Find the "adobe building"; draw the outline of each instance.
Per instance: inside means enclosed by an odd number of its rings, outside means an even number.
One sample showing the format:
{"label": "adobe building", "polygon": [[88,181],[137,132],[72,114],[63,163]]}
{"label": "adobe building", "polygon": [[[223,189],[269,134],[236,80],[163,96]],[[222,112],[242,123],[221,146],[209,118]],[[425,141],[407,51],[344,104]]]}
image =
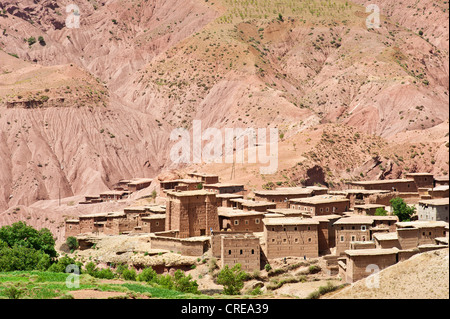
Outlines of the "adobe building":
{"label": "adobe building", "polygon": [[234,199],[243,199],[244,196],[239,194],[232,194],[226,193],[224,194],[218,194],[216,195],[217,203],[218,207],[233,207],[233,203],[229,200]]}
{"label": "adobe building", "polygon": [[141,225],[142,229],[142,232],[147,233],[152,233],[161,232],[165,231],[165,221],[166,217],[165,213],[163,214],[153,214],[149,216],[142,217],[142,221]]}
{"label": "adobe building", "polygon": [[420,200],[417,211],[418,219],[420,221],[442,221],[449,222],[449,198],[442,198],[442,199]]}
{"label": "adobe building", "polygon": [[107,191],[100,194],[100,199],[104,201],[115,201],[123,199],[127,197],[129,193],[126,191],[115,190],[111,191]]}
{"label": "adobe building", "polygon": [[344,253],[346,258],[340,258],[338,263],[339,267],[339,275],[345,282],[350,284],[370,276],[375,271],[382,270],[397,263],[398,259],[398,249],[393,248],[391,249],[364,249],[346,250]]}
{"label": "adobe building", "polygon": [[166,193],[170,191],[191,191],[198,190],[199,186],[202,184],[198,181],[194,179],[177,179],[173,180],[165,181],[160,181],[161,191]]}
{"label": "adobe building", "polygon": [[221,268],[225,267],[226,264],[230,268],[237,264],[241,264],[241,269],[247,272],[252,272],[260,269],[261,265],[260,240],[256,237],[248,234],[242,235],[235,234],[231,235],[220,235],[221,239]]}
{"label": "adobe building", "polygon": [[80,228],[80,220],[78,219],[70,219],[65,221],[65,239],[67,239],[69,237],[74,237],[81,233]]}
{"label": "adobe building", "polygon": [[334,223],[343,216],[337,215],[324,215],[320,216],[315,216],[311,218],[319,222],[318,229],[318,236],[319,254],[323,255],[331,253],[331,249],[336,246],[336,235],[335,230]]}
{"label": "adobe building", "polygon": [[[428,199],[441,198],[448,198],[449,196],[449,186],[447,185],[440,185],[433,188],[429,188],[427,191]],[[425,196],[423,196],[421,197],[425,199]]]}
{"label": "adobe building", "polygon": [[374,216],[376,212],[376,210],[380,208],[385,209],[386,206],[385,205],[375,204],[366,204],[362,205],[355,205],[354,208],[354,213],[360,215],[365,215]]}
{"label": "adobe building", "polygon": [[290,257],[300,257],[315,258],[319,256],[318,229],[319,225],[319,221],[310,218],[304,219],[297,217],[284,217],[280,218],[267,218],[263,219],[264,229],[265,254],[268,259]]}
{"label": "adobe building", "polygon": [[229,208],[219,207],[218,209],[219,223],[222,230],[228,230],[236,232],[263,232],[263,225],[262,220],[264,217],[264,212],[250,211],[246,211]]}
{"label": "adobe building", "polygon": [[330,191],[329,192],[330,195],[343,196],[350,200],[350,207],[354,207],[355,205],[374,204],[381,204],[388,205],[390,198],[391,200],[395,195],[390,195],[392,192],[388,190],[376,190],[354,189],[346,189],[348,190]]}
{"label": "adobe building", "polygon": [[150,186],[153,180],[154,179],[146,178],[137,178],[139,179],[134,179],[130,181],[127,185],[128,191],[133,192],[135,192],[148,187]]}
{"label": "adobe building", "polygon": [[192,179],[194,179],[203,184],[212,184],[219,183],[219,175],[200,173],[189,173],[188,176]]}
{"label": "adobe building", "polygon": [[114,190],[124,191],[128,191],[128,184],[132,181],[127,179],[123,179],[118,181],[113,187]]}
{"label": "adobe building", "polygon": [[342,215],[349,210],[350,206],[350,201],[346,198],[342,196],[324,195],[309,197],[308,198],[292,199],[290,201],[290,209],[296,209],[301,210],[305,212],[308,212],[311,216],[335,214]]}
{"label": "adobe building", "polygon": [[243,184],[220,183],[219,183],[214,183],[216,184],[204,184],[203,187],[206,191],[212,192],[216,194],[239,194],[244,195],[245,191],[245,188]]}
{"label": "adobe building", "polygon": [[106,218],[106,223],[104,228],[103,233],[107,235],[116,235],[127,234],[134,230],[134,228],[138,226],[138,220],[127,219],[125,212],[113,212],[105,214]]}
{"label": "adobe building", "polygon": [[95,214],[85,215],[79,216],[80,233],[93,233],[104,232],[104,227],[106,223],[106,218],[107,214],[105,213],[98,213],[100,214]]}
{"label": "adobe building", "polygon": [[371,240],[370,226],[371,228],[373,221],[369,216],[356,216],[352,217],[347,217],[337,220],[334,224],[335,231],[336,237],[335,241],[336,245],[336,255],[343,255],[346,250],[350,249],[351,242],[359,241],[363,242]]}
{"label": "adobe building", "polygon": [[383,190],[395,192],[410,193],[418,193],[418,189],[413,178],[410,179],[400,179],[384,180],[362,181],[353,181],[348,183],[353,189],[372,190]]}
{"label": "adobe building", "polygon": [[309,213],[301,210],[288,208],[278,208],[274,209],[269,209],[268,208],[267,213],[272,214],[278,214],[282,216],[283,217],[299,217],[310,218],[311,216]]}
{"label": "adobe building", "polygon": [[409,179],[413,179],[415,184],[416,184],[417,189],[423,189],[432,188],[434,185],[434,175],[430,173],[409,173],[405,176]]}
{"label": "adobe building", "polygon": [[317,187],[314,186],[310,187],[294,187],[278,188],[274,190],[268,190],[254,191],[256,201],[263,201],[272,202],[277,204],[277,208],[289,208],[289,201],[290,199],[310,197],[317,195],[327,194],[329,188],[323,187]]}
{"label": "adobe building", "polygon": [[205,236],[210,234],[211,230],[215,231],[219,231],[219,220],[217,212],[216,194],[203,190],[198,190],[196,191],[174,192],[167,192],[165,230],[168,231],[175,230],[179,231],[179,238],[184,238],[198,236]]}
{"label": "adobe building", "polygon": [[440,186],[449,186],[449,178],[448,176],[446,177],[436,177],[434,178],[435,182],[434,181],[435,186],[434,184],[435,187]]}
{"label": "adobe building", "polygon": [[423,245],[435,244],[435,237],[446,237],[446,227],[448,227],[448,223],[441,221],[415,221],[413,222],[399,222],[396,224],[397,228],[397,233],[399,245],[399,249],[406,250],[413,249]]}
{"label": "adobe building", "polygon": [[263,201],[257,201],[241,199],[231,199],[230,202],[232,203],[233,207],[239,210],[248,211],[268,212],[266,211],[269,209],[275,209],[276,207],[276,203],[274,203]]}

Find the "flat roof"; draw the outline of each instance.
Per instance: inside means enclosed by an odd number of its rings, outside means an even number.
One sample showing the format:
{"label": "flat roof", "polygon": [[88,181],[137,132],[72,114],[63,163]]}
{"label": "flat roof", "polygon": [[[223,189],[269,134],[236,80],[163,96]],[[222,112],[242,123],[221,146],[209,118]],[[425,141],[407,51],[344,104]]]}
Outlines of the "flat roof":
{"label": "flat roof", "polygon": [[354,208],[370,209],[371,208],[384,208],[385,206],[386,205],[376,204],[364,204],[362,205],[355,205]]}
{"label": "flat roof", "polygon": [[442,206],[449,205],[449,198],[439,198],[439,199],[421,200],[420,199],[419,204],[423,204],[435,206]]}
{"label": "flat roof", "polygon": [[188,183],[195,184],[193,183],[198,184],[199,182],[199,181],[192,179],[174,179],[176,180],[171,180],[163,181],[159,182],[162,184],[169,183],[185,183],[190,184]]}
{"label": "flat roof", "polygon": [[399,251],[398,250],[397,248],[385,249],[380,249],[374,248],[376,249],[362,249],[346,250],[345,253],[350,256],[366,256],[385,255],[395,254]]}
{"label": "flat roof", "polygon": [[213,193],[209,192],[205,190],[193,190],[191,191],[179,191],[181,192],[173,191],[169,191],[167,194],[179,197],[199,196],[203,196],[216,195]]}
{"label": "flat roof", "polygon": [[115,190],[110,190],[112,191],[107,191],[100,193],[100,197],[102,195],[122,195],[129,192],[125,191],[121,191]]}
{"label": "flat roof", "polygon": [[250,211],[236,210],[218,210],[218,214],[219,216],[230,217],[236,217],[255,216],[260,216],[266,214],[263,212]]}
{"label": "flat roof", "polygon": [[231,199],[230,201],[240,203],[245,206],[252,207],[264,206],[271,205],[271,206],[276,205],[276,203],[265,201],[257,201],[247,200],[239,198],[235,199]]}
{"label": "flat roof", "polygon": [[314,191],[314,189],[300,188],[289,188],[283,189],[279,188],[281,189],[270,190],[266,190],[256,191],[252,192],[256,195],[265,196],[269,196],[274,195],[272,196],[281,195],[295,195],[312,194]]}
{"label": "flat roof", "polygon": [[373,223],[373,219],[372,216],[365,216],[355,215],[357,216],[345,217],[344,217],[335,222],[334,225],[354,224],[371,224]]}
{"label": "flat roof", "polygon": [[225,194],[217,194],[216,197],[219,198],[243,198],[243,195],[227,193],[223,193]]}
{"label": "flat roof", "polygon": [[213,187],[217,188],[228,187],[233,187],[237,186],[244,187],[244,184],[240,184],[226,183],[217,183],[213,184],[205,184],[204,187]]}
{"label": "flat roof", "polygon": [[263,223],[266,225],[318,225],[319,221],[308,218],[305,219],[300,217],[282,217],[278,218],[267,218],[263,219]]}
{"label": "flat roof", "polygon": [[139,179],[134,180],[136,179],[134,179],[127,184],[130,185],[138,185],[142,183],[145,183],[150,182],[150,184],[153,180],[154,179],[146,178],[143,178]]}
{"label": "flat roof", "polygon": [[421,172],[417,172],[415,173],[407,173],[406,176],[433,176],[435,175],[431,173]]}
{"label": "flat roof", "polygon": [[373,236],[375,239],[380,240],[398,240],[398,236],[397,232],[390,232],[386,233],[374,233]]}
{"label": "flat roof", "polygon": [[79,219],[69,219],[64,222],[68,223],[79,223]]}
{"label": "flat roof", "polygon": [[329,194],[337,195],[346,194],[380,194],[392,192],[389,190],[375,190],[357,189],[346,189],[348,190],[333,191],[329,191]]}
{"label": "flat roof", "polygon": [[363,181],[354,181],[348,182],[349,184],[356,185],[363,185],[380,184],[399,183],[403,183],[414,182],[414,180],[412,179],[392,179],[388,180],[381,180]]}
{"label": "flat roof", "polygon": [[288,208],[277,208],[273,209],[268,209],[267,212],[272,213],[285,215],[300,214],[305,215],[309,215],[309,213],[303,210],[294,209]]}
{"label": "flat roof", "polygon": [[165,219],[166,215],[167,214],[152,214],[154,215],[146,216],[141,218],[142,220],[146,219],[144,220],[160,219]]}
{"label": "flat roof", "polygon": [[398,228],[425,228],[440,227],[444,227],[448,226],[448,223],[443,221],[414,221],[410,222],[397,222],[396,224]]}
{"label": "flat roof", "polygon": [[207,177],[219,177],[218,175],[205,173],[196,173],[193,172],[186,174],[190,176]]}
{"label": "flat roof", "polygon": [[342,202],[347,202],[350,200],[342,196],[328,195],[318,195],[320,196],[316,196],[303,198],[290,199],[289,201],[291,202],[309,204],[319,204],[323,203]]}

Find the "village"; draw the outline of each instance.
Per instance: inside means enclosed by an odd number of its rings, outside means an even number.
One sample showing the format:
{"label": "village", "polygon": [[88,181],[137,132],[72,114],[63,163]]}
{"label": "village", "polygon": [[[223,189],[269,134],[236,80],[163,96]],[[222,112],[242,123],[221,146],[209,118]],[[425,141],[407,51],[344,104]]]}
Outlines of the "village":
{"label": "village", "polygon": [[[157,184],[160,193],[153,192],[153,199],[159,198],[159,203],[127,207],[122,211],[82,215],[65,221],[65,238],[74,237],[80,240],[80,249],[90,249],[89,243],[83,242],[83,236],[130,236],[149,235],[148,249],[174,251],[183,256],[210,256],[218,259],[220,267],[239,265],[247,272],[262,269],[272,261],[295,257],[305,259],[322,258],[329,274],[341,279],[344,283],[352,283],[370,276],[370,266],[374,265],[381,270],[421,253],[448,247],[449,227],[449,179],[436,177],[428,173],[410,173],[403,179],[348,182],[345,190],[332,190],[322,185],[298,187],[281,187],[268,190],[249,191],[241,184],[221,183],[218,175],[191,172],[185,178],[171,180],[137,179],[119,181],[111,191],[94,196],[87,196],[81,204],[87,205],[107,201],[120,201],[135,192]],[[390,203],[393,198],[400,198],[416,210],[410,221],[401,221],[393,213]]]}

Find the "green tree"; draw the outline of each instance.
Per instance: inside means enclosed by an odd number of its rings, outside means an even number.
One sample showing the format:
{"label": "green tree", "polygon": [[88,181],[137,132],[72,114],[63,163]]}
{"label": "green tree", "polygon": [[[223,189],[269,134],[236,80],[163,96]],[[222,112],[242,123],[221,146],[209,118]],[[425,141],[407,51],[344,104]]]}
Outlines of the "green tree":
{"label": "green tree", "polygon": [[391,199],[390,202],[392,209],[394,215],[397,216],[400,222],[406,221],[410,221],[412,216],[415,212],[415,208],[407,205],[402,198],[398,197]]}
{"label": "green tree", "polygon": [[23,247],[32,248],[36,250],[40,250],[47,254],[52,258],[57,256],[57,253],[55,249],[55,240],[51,232],[46,228],[41,229],[39,231],[30,226],[26,225],[26,223],[20,221],[9,226],[4,226],[0,228],[0,240],[7,244],[11,248],[14,246],[18,246]]}
{"label": "green tree", "polygon": [[197,281],[193,280],[191,275],[186,276],[184,272],[182,270],[178,269],[174,274],[174,280],[173,278],[174,285],[174,289],[181,292],[188,293],[199,294]]}
{"label": "green tree", "polygon": [[375,212],[375,216],[387,216],[387,212],[384,208],[380,207],[378,208],[377,208]]}
{"label": "green tree", "polygon": [[248,276],[241,268],[241,264],[236,264],[230,269],[227,264],[218,274],[217,283],[224,286],[224,291],[223,289],[224,294],[229,295],[239,295],[241,290],[244,285],[244,281]]}
{"label": "green tree", "polygon": [[72,236],[67,238],[66,243],[70,250],[73,250],[78,248],[79,246],[78,240],[74,237]]}
{"label": "green tree", "polygon": [[140,281],[144,281],[148,283],[153,282],[155,282],[157,279],[157,274],[155,270],[151,267],[147,267],[149,268],[145,268],[137,277],[137,280]]}
{"label": "green tree", "polygon": [[132,281],[136,281],[136,277],[137,277],[135,269],[128,269],[128,268],[124,270],[123,271],[122,273],[123,279]]}

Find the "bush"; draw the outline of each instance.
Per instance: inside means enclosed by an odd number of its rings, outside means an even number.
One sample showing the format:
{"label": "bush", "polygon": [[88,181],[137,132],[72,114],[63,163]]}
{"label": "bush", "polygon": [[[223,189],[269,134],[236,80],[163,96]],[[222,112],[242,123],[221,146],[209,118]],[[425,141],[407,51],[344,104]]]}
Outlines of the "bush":
{"label": "bush", "polygon": [[78,240],[74,237],[73,238],[72,236],[67,238],[66,243],[70,250],[74,250],[78,248],[79,246]]}
{"label": "bush", "polygon": [[336,290],[337,288],[338,290],[338,286],[336,286],[330,282],[329,283],[328,281],[326,286],[320,286],[318,292],[321,294],[319,295],[323,295],[325,294]]}
{"label": "bush", "polygon": [[3,291],[7,298],[12,299],[19,299],[24,293],[24,291],[23,290],[18,288],[15,286],[10,286]]}
{"label": "bush", "polygon": [[36,38],[32,36],[33,37],[28,38],[27,41],[29,45],[30,46],[36,43]]}
{"label": "bush", "polygon": [[415,208],[407,205],[402,198],[398,197],[391,199],[390,202],[392,209],[394,215],[397,216],[400,222],[406,221],[410,221],[412,216],[415,212]]}
{"label": "bush", "polygon": [[306,300],[307,299],[318,299],[320,298],[320,294],[319,291],[315,291],[311,293],[307,296]]}
{"label": "bush", "polygon": [[146,268],[137,276],[137,280],[139,281],[143,281],[148,283],[157,281],[157,274],[155,270],[154,271],[152,267],[148,267],[150,268]]}
{"label": "bush", "polygon": [[264,267],[267,272],[268,272],[273,269],[272,268],[270,265],[270,264],[266,264]]}
{"label": "bush", "polygon": [[380,207],[376,209],[375,216],[387,216],[387,212],[384,208]]}
{"label": "bush", "polygon": [[174,289],[181,292],[188,293],[199,294],[197,281],[193,280],[191,275],[186,276],[184,272],[181,270],[177,270],[174,274],[173,283],[174,281]]}
{"label": "bush", "polygon": [[218,276],[217,283],[224,286],[224,291],[223,289],[224,294],[229,295],[239,295],[241,290],[244,285],[244,280],[249,276],[245,272],[241,270],[241,264],[237,264],[230,269],[227,264],[219,273]]}
{"label": "bush", "polygon": [[23,247],[19,246],[15,246],[12,248],[7,247],[0,250],[0,272],[21,271],[42,270],[46,270],[50,265],[51,260],[49,256],[41,251],[36,250],[32,248]]}
{"label": "bush", "polygon": [[39,43],[43,46],[47,45],[46,44],[46,43],[43,37],[41,36],[39,36],[38,39]]}
{"label": "bush", "polygon": [[311,265],[308,269],[309,274],[313,274],[317,273],[321,271],[321,267],[320,267],[316,265]]}
{"label": "bush", "polygon": [[137,277],[135,269],[130,269],[126,268],[128,269],[123,270],[122,277],[123,275],[123,279],[132,281],[136,281],[136,277]]}
{"label": "bush", "polygon": [[48,268],[49,273],[50,272],[52,272],[65,273],[66,271],[67,266],[71,265],[73,265],[71,264],[80,266],[81,265],[77,264],[75,260],[69,257],[65,256],[61,258],[56,262],[54,263]]}

